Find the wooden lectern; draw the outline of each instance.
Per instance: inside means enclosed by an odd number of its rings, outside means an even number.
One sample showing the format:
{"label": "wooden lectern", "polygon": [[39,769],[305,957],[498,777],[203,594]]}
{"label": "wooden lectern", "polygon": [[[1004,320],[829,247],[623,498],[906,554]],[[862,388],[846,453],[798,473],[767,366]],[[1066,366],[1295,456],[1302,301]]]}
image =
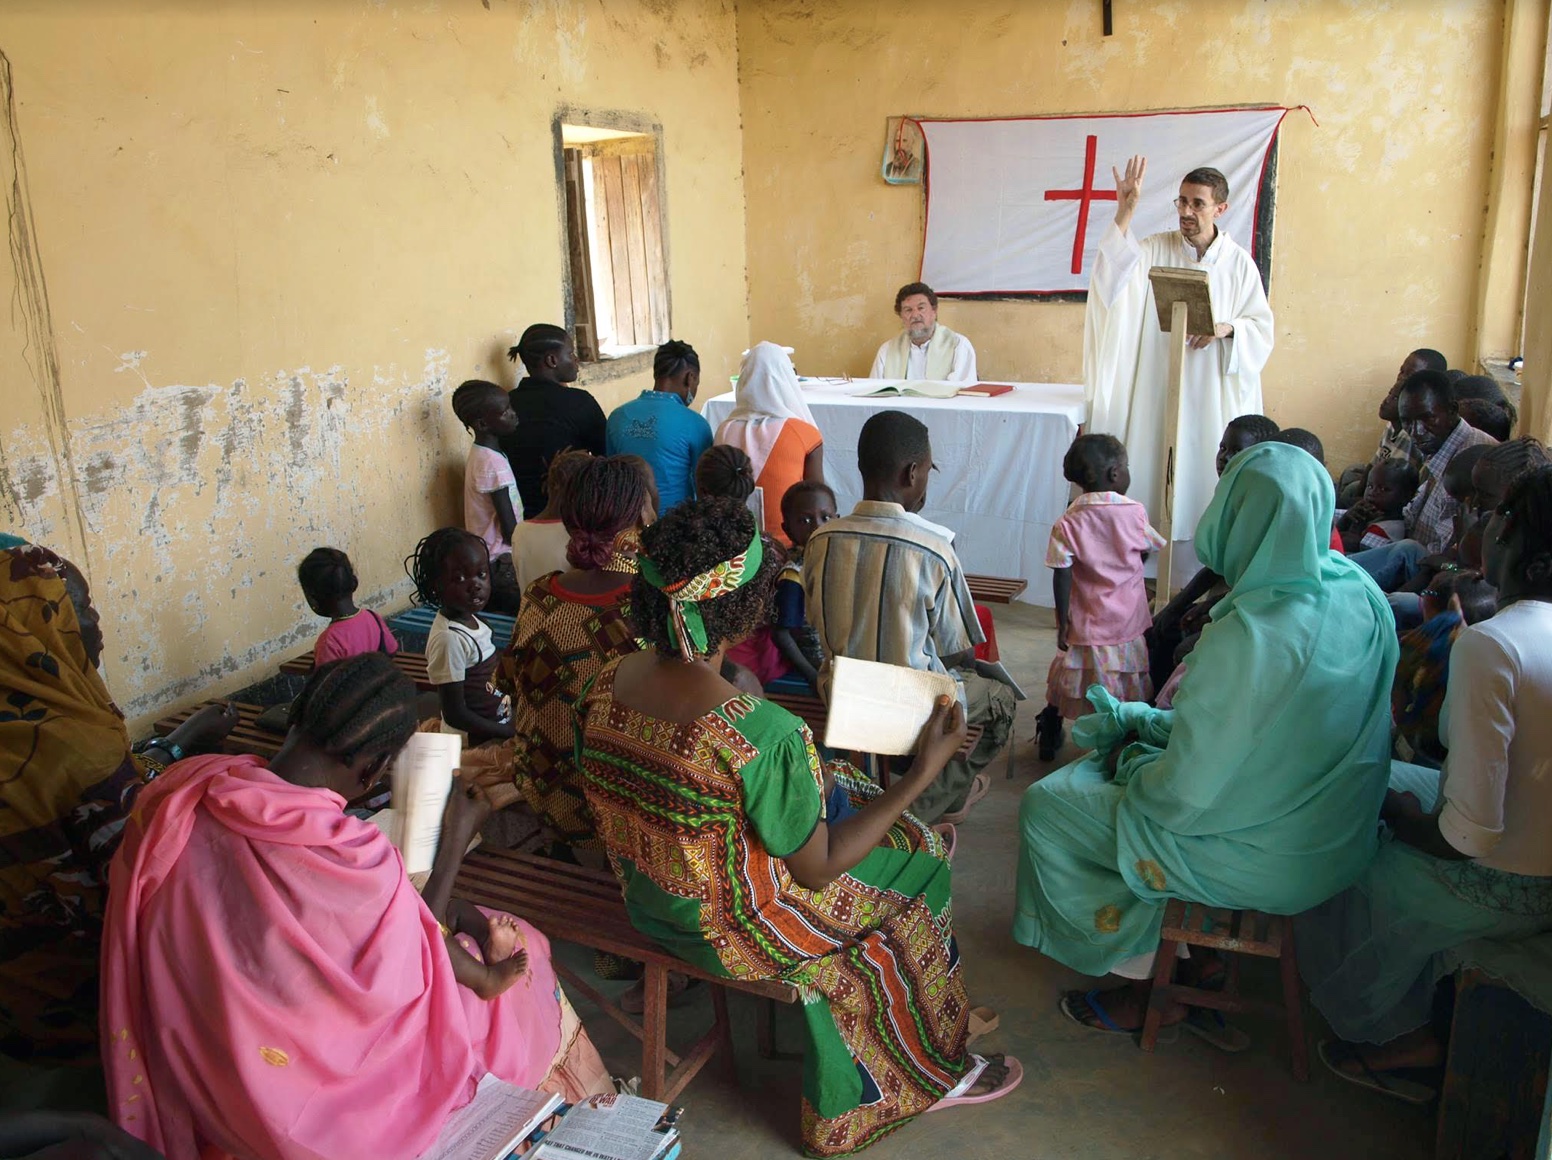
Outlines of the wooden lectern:
{"label": "wooden lectern", "polygon": [[1173,571],[1173,509],[1183,372],[1187,336],[1214,336],[1215,328],[1206,270],[1157,266],[1149,270],[1160,328],[1170,335],[1167,386],[1165,399],[1163,453],[1160,460],[1159,493],[1161,500],[1157,529],[1166,541],[1158,562],[1154,612],[1162,610],[1174,594]]}

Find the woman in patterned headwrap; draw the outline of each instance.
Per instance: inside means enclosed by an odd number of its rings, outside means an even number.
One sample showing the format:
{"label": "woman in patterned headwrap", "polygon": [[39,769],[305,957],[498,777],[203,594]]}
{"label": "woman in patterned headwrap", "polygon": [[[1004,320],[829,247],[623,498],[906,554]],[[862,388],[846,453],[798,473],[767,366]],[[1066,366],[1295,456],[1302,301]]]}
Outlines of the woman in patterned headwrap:
{"label": "woman in patterned headwrap", "polygon": [[150,775],[199,746],[217,744],[236,720],[217,708],[202,711],[166,739],[157,739],[132,756],[124,722],[97,670],[104,640],[84,574],[46,548],[22,544],[0,549],[0,1053],[37,1068],[89,1060],[96,1054],[98,958],[106,869],[135,793]]}
{"label": "woman in patterned headwrap", "polygon": [[800,988],[808,1032],[802,1115],[803,1146],[813,1156],[837,1156],[865,1147],[925,1110],[997,1098],[1016,1087],[1023,1074],[1015,1059],[974,1057],[967,1049],[968,1001],[949,916],[950,872],[939,837],[905,811],[963,743],[965,726],[958,704],[940,704],[926,726],[910,770],[883,792],[854,780],[849,766],[838,767],[857,812],[828,826],[822,784],[825,771],[806,726],[783,708],[733,688],[718,673],[725,650],[762,624],[779,566],[744,505],[724,498],[684,503],[642,533],[641,571],[631,597],[637,628],[654,647],[605,665],[583,702],[583,766],[588,801],[637,928],[676,955],[711,973],[746,979],[779,979]]}

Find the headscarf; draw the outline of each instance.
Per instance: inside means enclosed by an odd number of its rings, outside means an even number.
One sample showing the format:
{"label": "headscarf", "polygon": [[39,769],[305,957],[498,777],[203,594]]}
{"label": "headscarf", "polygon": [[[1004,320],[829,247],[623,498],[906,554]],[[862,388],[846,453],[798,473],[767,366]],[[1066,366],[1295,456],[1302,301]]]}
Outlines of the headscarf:
{"label": "headscarf", "polygon": [[740,448],[749,456],[757,481],[787,419],[796,419],[817,426],[802,393],[788,349],[771,342],[760,342],[747,352],[741,366],[733,409],[717,432],[716,442]]}
{"label": "headscarf", "polygon": [[758,526],[748,547],[742,552],[694,576],[672,583],[666,582],[656,563],[643,554],[639,559],[641,577],[668,598],[670,639],[678,648],[683,659],[689,661],[709,653],[709,639],[699,605],[741,588],[759,573],[763,558],[763,543]]}
{"label": "headscarf", "polygon": [[561,1013],[548,946],[538,932],[522,928],[530,959],[526,975],[500,997],[488,1002],[457,983],[438,925],[404,873],[401,857],[380,828],[344,813],[345,800],[327,789],[289,784],[252,755],[192,757],[168,770],[141,794],[114,862],[103,946],[103,1056],[111,1113],[118,1124],[173,1160],[229,1154],[264,1160],[316,1157],[418,1156],[432,1144],[450,1112],[468,1101],[486,1070],[511,1084],[540,1087],[560,1047]]}
{"label": "headscarf", "polygon": [[1211,502],[1198,525],[1195,540],[1200,562],[1223,577],[1232,590],[1212,610],[1215,621],[1223,618],[1248,596],[1313,592],[1332,579],[1360,569],[1329,549],[1335,502],[1330,477],[1315,459],[1291,446],[1268,441],[1237,455],[1225,470]]}
{"label": "headscarf", "polygon": [[0,1032],[33,1040],[36,1051],[53,1050],[65,1040],[88,1046],[95,1040],[95,1015],[85,1009],[85,1025],[70,1027],[70,1017],[82,1014],[74,1000],[81,988],[91,988],[96,974],[97,940],[102,909],[102,872],[131,795],[141,782],[122,717],[83,647],[76,611],[63,580],[64,561],[44,547],[22,546],[0,550],[0,948],[0,987],[6,995]]}

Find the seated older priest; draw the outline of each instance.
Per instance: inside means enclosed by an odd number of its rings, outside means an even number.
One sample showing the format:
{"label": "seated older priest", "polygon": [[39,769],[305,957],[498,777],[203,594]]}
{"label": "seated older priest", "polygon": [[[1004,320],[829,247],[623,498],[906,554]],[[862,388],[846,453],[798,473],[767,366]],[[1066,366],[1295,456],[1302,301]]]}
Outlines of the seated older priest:
{"label": "seated older priest", "polygon": [[901,333],[880,346],[869,376],[876,379],[926,380],[974,383],[978,381],[975,350],[969,340],[937,322],[938,295],[925,283],[915,282],[903,286],[896,294],[895,309],[904,327]]}

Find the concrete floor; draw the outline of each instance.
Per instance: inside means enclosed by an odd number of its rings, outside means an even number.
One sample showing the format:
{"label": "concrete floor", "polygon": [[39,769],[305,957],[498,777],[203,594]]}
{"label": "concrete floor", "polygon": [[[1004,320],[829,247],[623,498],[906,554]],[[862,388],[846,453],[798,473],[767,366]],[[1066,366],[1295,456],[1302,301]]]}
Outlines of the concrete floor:
{"label": "concrete floor", "polygon": [[[1035,714],[1043,707],[1045,674],[1056,644],[1051,612],[1022,604],[994,610],[1003,659],[1031,697],[1018,710],[1016,777],[1004,780],[1005,764],[995,763],[994,789],[960,828],[954,882],[955,923],[973,1003],[991,1005],[1001,1013],[1001,1028],[977,1047],[1015,1055],[1026,1069],[1021,1089],[989,1105],[922,1117],[868,1152],[879,1160],[937,1154],[963,1160],[1021,1157],[1081,1157],[1085,1160],[1200,1160],[1250,1156],[1333,1159],[1431,1156],[1434,1112],[1374,1096],[1330,1076],[1315,1059],[1310,1083],[1297,1084],[1290,1074],[1285,1036],[1279,1021],[1236,1017],[1255,1043],[1244,1055],[1228,1055],[1187,1034],[1144,1055],[1130,1037],[1103,1035],[1077,1028],[1056,1010],[1060,991],[1084,983],[1083,977],[1013,942],[1009,934],[1020,793],[1052,767],[1038,762],[1032,741]],[[736,1026],[737,1077],[719,1060],[706,1068],[680,1097],[686,1158],[779,1158],[797,1156],[801,1063],[761,1060],[755,1048],[755,1001],[735,993],[729,1000]],[[593,1007],[580,1000],[577,1008],[613,1072],[630,1076],[639,1070],[639,1046]],[[710,1024],[709,1003],[703,990],[673,1014],[670,1026],[688,1041]],[[802,1047],[801,1017],[793,1007],[779,1009],[778,1044],[791,1052]],[[1276,993],[1275,963],[1249,959],[1244,970],[1246,988]],[[555,948],[581,968],[592,958],[573,947]],[[1317,1014],[1309,1012],[1312,1038],[1325,1034]]]}

